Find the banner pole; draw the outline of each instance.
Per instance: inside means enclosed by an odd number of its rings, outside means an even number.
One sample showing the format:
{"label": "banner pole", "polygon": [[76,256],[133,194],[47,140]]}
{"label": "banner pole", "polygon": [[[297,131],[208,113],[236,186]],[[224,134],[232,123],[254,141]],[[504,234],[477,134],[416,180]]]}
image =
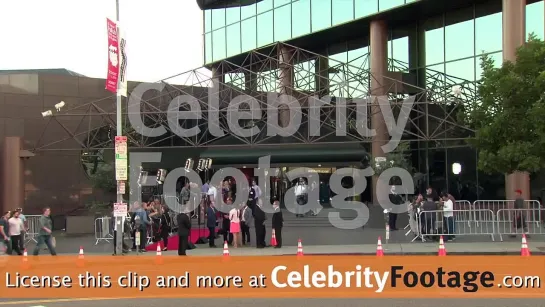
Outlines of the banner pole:
{"label": "banner pole", "polygon": [[[119,77],[120,74],[118,72],[118,77],[116,97],[116,136],[122,136],[122,97],[119,90],[120,86]],[[123,233],[124,229],[123,217],[114,217],[116,225],[115,229],[117,229],[116,234],[116,240],[115,253],[120,256],[123,252]],[[117,180],[117,203],[123,203],[123,196],[120,192],[120,186],[121,182]],[[119,0],[116,0],[116,21],[118,25],[120,20],[119,4]],[[119,38],[119,26],[118,29],[118,40]]]}

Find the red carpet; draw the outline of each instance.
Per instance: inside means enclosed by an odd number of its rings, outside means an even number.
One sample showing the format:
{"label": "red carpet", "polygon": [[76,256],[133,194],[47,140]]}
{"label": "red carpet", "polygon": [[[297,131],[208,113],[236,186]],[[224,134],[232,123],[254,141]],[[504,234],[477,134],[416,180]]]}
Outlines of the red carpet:
{"label": "red carpet", "polygon": [[[200,236],[201,237],[208,237],[209,233],[208,229],[192,229],[190,239],[192,243],[196,243]],[[168,240],[168,250],[177,250],[179,241],[177,235],[172,235]],[[146,245],[146,250],[149,251],[156,251],[157,249],[157,244],[158,243],[153,243],[147,246]],[[159,242],[158,242],[160,245],[162,249],[163,246],[163,241]]]}

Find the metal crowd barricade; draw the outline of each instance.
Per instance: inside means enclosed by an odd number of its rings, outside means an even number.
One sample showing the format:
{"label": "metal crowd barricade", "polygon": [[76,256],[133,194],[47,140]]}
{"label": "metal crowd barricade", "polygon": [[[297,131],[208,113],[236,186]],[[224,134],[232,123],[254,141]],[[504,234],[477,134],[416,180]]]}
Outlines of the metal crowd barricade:
{"label": "metal crowd barricade", "polygon": [[[473,207],[478,210],[479,209],[487,209],[491,210],[498,216],[499,210],[506,210],[514,208],[514,200],[480,200],[473,203]],[[532,219],[527,221],[529,222],[535,223],[538,228],[541,223],[541,207],[539,202],[535,200],[524,200],[524,208],[535,212],[528,215]],[[501,218],[498,217],[498,222],[504,218],[509,218],[508,222],[512,223],[513,222],[510,216],[502,214]]]}
{"label": "metal crowd barricade", "polygon": [[454,210],[459,210],[464,211],[464,213],[457,216],[456,222],[458,223],[463,222],[467,223],[468,227],[471,227],[472,224],[475,224],[476,227],[479,227],[479,220],[477,219],[477,215],[475,211],[475,206],[470,202],[466,200],[456,200],[454,206]]}
{"label": "metal crowd barricade", "polygon": [[497,230],[501,241],[503,241],[503,235],[508,235],[513,236],[525,234],[530,235],[541,235],[545,234],[545,228],[538,222],[541,218],[543,209],[529,208],[518,209],[510,208],[506,208],[504,209],[499,209],[497,213]]}
{"label": "metal crowd barricade", "polygon": [[111,217],[101,217],[96,219],[95,220],[94,224],[95,232],[95,241],[96,239],[95,245],[98,245],[99,242],[104,241],[108,242],[109,243],[113,238],[113,230],[112,223],[113,221]]}
{"label": "metal crowd barricade", "polygon": [[[446,238],[466,236],[489,235],[492,241],[494,241],[495,228],[496,226],[494,214],[490,209],[470,209],[466,210],[453,210],[453,223],[454,229],[450,232],[444,217],[444,210],[422,211],[419,212],[417,221],[421,236],[422,241],[425,242],[427,238],[437,237],[442,236]],[[467,223],[476,215],[480,217],[479,224],[472,227],[471,223]]]}
{"label": "metal crowd barricade", "polygon": [[37,239],[36,239],[39,233],[40,228],[39,221],[41,215],[26,215],[26,220],[27,226],[28,228],[26,233],[25,234],[25,242],[28,243],[31,241],[37,243]]}

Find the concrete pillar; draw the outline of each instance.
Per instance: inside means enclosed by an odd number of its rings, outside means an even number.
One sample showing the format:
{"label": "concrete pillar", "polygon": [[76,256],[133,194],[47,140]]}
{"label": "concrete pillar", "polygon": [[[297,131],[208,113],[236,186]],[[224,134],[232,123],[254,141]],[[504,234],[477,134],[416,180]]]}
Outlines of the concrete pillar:
{"label": "concrete pillar", "polygon": [[[294,82],[294,74],[292,62],[294,53],[289,47],[279,44],[277,48],[278,56],[279,82],[279,90],[281,95],[292,95]],[[282,104],[279,108],[279,125],[282,127],[288,127],[290,120],[290,113],[288,107]]]}
{"label": "concrete pillar", "polygon": [[2,212],[9,210],[13,210],[19,207],[24,207],[24,163],[20,155],[22,147],[22,141],[20,137],[5,137],[2,147],[1,163],[0,167],[1,173],[0,188],[2,199],[0,206]]}
{"label": "concrete pillar", "polygon": [[[526,17],[525,19],[526,0],[503,0],[503,7],[502,11],[503,21],[503,61],[516,61],[516,49],[525,43],[525,27]],[[510,174],[506,174],[505,179],[506,199],[515,199],[515,191],[520,189],[522,192],[522,196],[526,199],[530,199],[530,175],[526,172],[517,172]]]}
{"label": "concrete pillar", "polygon": [[316,91],[320,97],[324,96],[329,95],[329,59],[326,57],[320,57],[316,60],[315,67],[315,85]]}
{"label": "concrete pillar", "polygon": [[[373,20],[370,25],[370,66],[371,78],[370,85],[371,95],[374,97],[387,96],[387,87],[385,87],[385,77],[388,71],[387,60],[387,52],[388,32],[387,23],[383,20]],[[376,134],[372,140],[372,152],[373,160],[378,157],[385,157],[385,153],[381,147],[389,142],[389,137],[387,127],[379,105],[379,99],[373,98],[371,109],[372,118],[371,119],[371,127],[376,130]],[[377,202],[376,184],[377,176],[373,177],[373,202]]]}

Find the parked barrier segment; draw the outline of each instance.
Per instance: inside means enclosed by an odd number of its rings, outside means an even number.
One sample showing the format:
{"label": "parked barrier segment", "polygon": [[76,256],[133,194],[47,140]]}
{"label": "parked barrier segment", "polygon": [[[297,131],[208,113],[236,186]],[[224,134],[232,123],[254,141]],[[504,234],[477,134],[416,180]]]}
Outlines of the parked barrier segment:
{"label": "parked barrier segment", "polygon": [[[486,235],[490,236],[492,241],[494,241],[495,227],[496,226],[493,210],[484,209],[482,210],[453,210],[451,215],[447,215],[443,210],[421,211],[417,214],[418,233],[416,235],[424,242],[428,238],[442,236],[447,240],[453,239],[457,236],[467,236]],[[471,225],[472,220],[475,213],[482,218],[477,225]]]}
{"label": "parked barrier segment", "polygon": [[25,242],[28,243],[31,241],[37,243],[37,237],[39,234],[40,225],[39,222],[41,215],[25,215],[26,219],[26,224],[28,228],[25,234]]}

